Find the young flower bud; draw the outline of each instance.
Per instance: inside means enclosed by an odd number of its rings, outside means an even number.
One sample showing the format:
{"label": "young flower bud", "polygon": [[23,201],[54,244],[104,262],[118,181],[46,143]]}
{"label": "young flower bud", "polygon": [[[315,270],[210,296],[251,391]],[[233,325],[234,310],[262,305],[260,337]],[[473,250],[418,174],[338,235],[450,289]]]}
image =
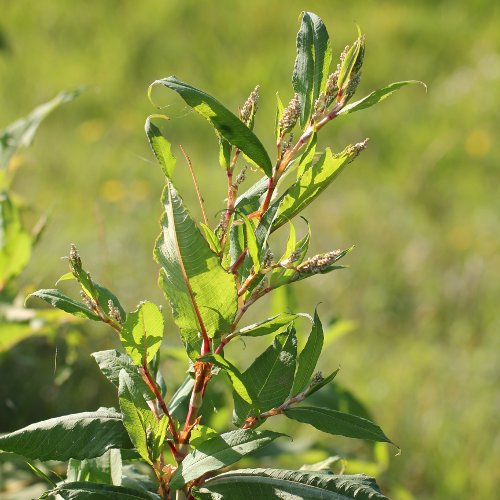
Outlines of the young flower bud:
{"label": "young flower bud", "polygon": [[70,249],[69,257],[70,263],[73,268],[81,268],[82,266],[82,262],[77,250],[76,246],[73,244],[71,244]]}
{"label": "young flower bud", "polygon": [[238,186],[245,181],[246,177],[246,172],[248,167],[245,163],[241,170],[237,176],[235,181],[235,185],[236,187]]}
{"label": "young flower bud", "polygon": [[108,302],[109,316],[115,320],[119,323],[121,323],[122,322],[121,315],[119,310],[114,304],[111,298]]}
{"label": "young flower bud", "polygon": [[257,109],[259,97],[260,86],[258,84],[250,94],[240,111],[240,118],[247,126],[251,126],[253,124],[253,120]]}
{"label": "young flower bud", "polygon": [[280,135],[289,131],[294,127],[300,114],[300,104],[299,95],[296,93],[289,103],[287,107],[284,109],[283,114],[279,122]]}
{"label": "young flower bud", "polygon": [[326,268],[338,260],[339,256],[342,253],[341,250],[335,250],[327,253],[315,255],[298,266],[297,269],[300,272],[311,274],[315,274],[319,273]]}

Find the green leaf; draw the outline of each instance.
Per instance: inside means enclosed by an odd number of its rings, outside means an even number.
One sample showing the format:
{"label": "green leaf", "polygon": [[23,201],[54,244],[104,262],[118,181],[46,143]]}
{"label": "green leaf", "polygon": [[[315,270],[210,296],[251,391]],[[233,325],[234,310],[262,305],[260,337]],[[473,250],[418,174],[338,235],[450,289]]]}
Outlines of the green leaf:
{"label": "green leaf", "polygon": [[337,84],[339,90],[344,90],[349,82],[353,69],[357,61],[361,48],[362,43],[362,39],[360,29],[358,25],[358,37],[348,51],[342,63],[338,77]]}
{"label": "green leaf", "polygon": [[171,183],[168,183],[163,194],[165,213],[162,219],[163,231],[155,244],[155,258],[161,266],[160,283],[172,307],[174,319],[181,332],[181,336],[192,359],[196,358],[200,351],[201,342],[197,334],[205,329],[209,339],[228,331],[237,311],[237,291],[233,275],[225,271],[218,258],[212,251],[186,210],[179,195]]}
{"label": "green leaf", "polygon": [[146,301],[141,303],[136,311],[128,314],[120,334],[120,338],[123,346],[135,364],[139,366],[146,364],[153,360],[161,345],[163,338],[163,317],[158,307],[150,302]]}
{"label": "green leaf", "polygon": [[213,252],[218,255],[222,252],[222,249],[218,238],[212,229],[205,224],[200,222],[199,224],[203,231],[205,235],[206,240],[212,251]]}
{"label": "green leaf", "polygon": [[153,400],[156,398],[147,385],[143,380],[138,372],[136,364],[135,366],[130,357],[114,349],[91,353],[97,363],[101,371],[107,379],[117,387],[119,387],[119,377],[121,369],[126,371],[126,372],[131,378],[135,387],[139,388],[142,395],[146,400]]}
{"label": "green leaf", "polygon": [[221,356],[217,354],[211,354],[201,358],[201,360],[211,362],[216,366],[226,371],[230,379],[233,389],[244,402],[253,407],[253,409],[258,410],[258,401],[257,397],[247,385],[243,376],[237,368]]}
{"label": "green leaf", "polygon": [[292,80],[294,90],[299,95],[301,106],[300,123],[302,127],[308,120],[311,114],[314,104],[320,93],[324,88],[328,75],[332,53],[327,30],[322,21],[318,16],[311,12],[304,12],[300,28],[296,39],[297,53]]}
{"label": "green leaf", "polygon": [[340,370],[339,368],[335,370],[332,373],[326,377],[323,378],[322,376],[317,380],[313,380],[307,391],[306,395],[308,397],[318,391],[323,387],[332,381],[336,376]]}
{"label": "green leaf", "polygon": [[169,410],[171,417],[178,420],[183,420],[187,413],[187,408],[194,384],[194,379],[189,374],[184,380],[172,397],[167,406]]}
{"label": "green leaf", "polygon": [[409,81],[395,82],[383,88],[374,91],[360,100],[346,106],[337,114],[340,116],[349,114],[353,112],[368,108],[387,98],[389,96],[404,86],[411,84],[418,84],[422,85],[427,89],[426,85],[423,82],[415,80],[411,80]]}
{"label": "green leaf", "polygon": [[324,337],[322,325],[316,309],[314,316],[314,320],[311,332],[304,347],[299,356],[297,362],[298,365],[292,390],[292,395],[295,395],[303,391],[309,382],[311,377],[313,374],[318,360],[322,350]]}
{"label": "green leaf", "polygon": [[286,222],[290,220],[303,210],[307,206],[324,190],[357,155],[360,151],[351,145],[338,155],[333,155],[328,147],[315,164],[306,169],[302,175],[292,186],[287,189],[283,195],[273,203],[281,203],[278,213],[273,226],[273,230],[275,230]]}
{"label": "green leaf", "polygon": [[272,174],[272,163],[264,147],[252,131],[235,115],[217,100],[206,93],[178,80],[171,75],[170,77],[158,80],[152,83],[150,87],[150,93],[154,86],[161,85],[177,92],[185,102],[211,123],[217,131],[220,136],[225,139],[231,144],[237,147],[251,160],[259,167],[260,167],[269,178]]}
{"label": "green leaf", "polygon": [[202,487],[193,492],[195,498],[202,500],[229,498],[233,500],[246,500],[250,498],[275,499],[295,499],[322,500],[326,499],[339,500],[390,500],[381,493],[373,478],[361,474],[353,475],[334,475],[319,473],[273,469],[242,469],[234,471],[227,472],[207,480]]}
{"label": "green leaf", "polygon": [[245,327],[238,330],[231,334],[231,337],[240,336],[248,336],[253,337],[262,336],[274,333],[279,333],[282,329],[286,327],[298,317],[300,316],[299,314],[289,313],[280,313],[257,323]]}
{"label": "green leaf", "polygon": [[296,420],[303,423],[307,423],[324,432],[335,435],[340,435],[348,437],[382,442],[393,443],[383,432],[382,429],[371,421],[361,417],[347,413],[341,412],[327,408],[313,407],[304,407],[289,408],[284,410],[284,414],[289,418]]}
{"label": "green leaf", "polygon": [[21,218],[18,208],[12,201],[6,193],[0,193],[0,291],[2,291],[10,280],[20,274],[24,269],[30,260],[33,243],[33,239],[31,235],[24,231],[21,222]]}
{"label": "green leaf", "polygon": [[197,478],[209,472],[217,470],[235,463],[245,456],[264,447],[283,434],[267,431],[256,431],[248,429],[246,430],[235,430],[210,439],[201,444],[183,460],[172,477],[169,484],[172,489],[178,489],[188,482]]}
{"label": "green leaf", "polygon": [[302,155],[300,159],[299,164],[297,170],[297,179],[301,179],[300,178],[306,170],[310,168],[313,162],[316,153],[317,139],[317,135],[315,131],[311,136],[306,149]]}
{"label": "green leaf", "polygon": [[235,202],[235,210],[240,213],[244,213],[248,215],[258,209],[260,204],[260,199],[265,192],[267,191],[268,187],[269,179],[266,177],[262,177],[246,191],[237,198]]}
{"label": "green leaf", "polygon": [[83,92],[83,88],[71,91],[65,91],[60,93],[51,100],[37,107],[26,117],[18,120],[11,124],[6,128],[0,131],[0,169],[6,168],[11,158],[20,148],[31,146],[38,128],[43,120],[53,111],[63,104],[71,101]]}
{"label": "green leaf", "polygon": [[119,389],[118,393],[120,406],[123,416],[123,423],[135,448],[144,460],[150,464],[155,457],[152,456],[152,451],[148,441],[156,428],[156,419],[143,397],[140,389],[135,386],[133,379],[129,376],[125,370],[121,370],[119,376]]}
{"label": "green leaf", "polygon": [[40,298],[54,307],[64,311],[75,316],[86,318],[97,321],[100,321],[100,317],[95,314],[91,311],[83,304],[72,299],[57,289],[41,289],[29,295],[26,299],[27,302],[32,297]]}
{"label": "green leaf", "polygon": [[250,220],[245,215],[241,214],[245,227],[246,242],[246,246],[252,262],[255,275],[260,271],[261,251],[262,246],[259,246],[255,232],[255,228]]}
{"label": "green leaf", "polygon": [[[276,336],[272,345],[257,358],[243,374],[244,381],[258,400],[260,412],[264,412],[281,404],[287,399],[291,390],[296,367],[297,341],[294,327],[289,327],[288,331]],[[254,414],[250,406],[237,398],[235,398],[235,419],[238,424],[250,416]]]}
{"label": "green leaf", "polygon": [[131,448],[131,443],[123,425],[122,416],[113,409],[102,408],[94,412],[84,412],[51,419],[30,425],[24,428],[6,435],[0,436],[0,450],[16,453],[32,459],[65,461],[71,458],[80,459],[93,458],[101,455],[111,448]]}
{"label": "green leaf", "polygon": [[48,492],[50,495],[59,495],[66,500],[84,500],[88,499],[95,500],[132,500],[136,499],[143,500],[161,499],[158,495],[145,491],[141,491],[126,487],[95,483],[83,481],[64,483]]}
{"label": "green leaf", "polygon": [[277,106],[275,118],[275,138],[278,143],[280,136],[280,128],[279,124],[284,112],[284,106],[278,92],[276,93],[277,105]]}
{"label": "green leaf", "polygon": [[[176,160],[172,153],[170,143],[162,134],[159,128],[154,125],[151,121],[151,118],[158,117],[158,115],[151,115],[146,119],[145,128],[146,134],[151,147],[154,154],[161,166],[164,173],[167,178],[171,179],[176,164]],[[167,117],[161,116],[165,118]]]}
{"label": "green leaf", "polygon": [[122,462],[120,449],[111,449],[99,457],[91,459],[80,460],[70,459],[68,464],[67,473],[67,482],[81,481],[85,481],[98,483],[120,485],[122,478]]}

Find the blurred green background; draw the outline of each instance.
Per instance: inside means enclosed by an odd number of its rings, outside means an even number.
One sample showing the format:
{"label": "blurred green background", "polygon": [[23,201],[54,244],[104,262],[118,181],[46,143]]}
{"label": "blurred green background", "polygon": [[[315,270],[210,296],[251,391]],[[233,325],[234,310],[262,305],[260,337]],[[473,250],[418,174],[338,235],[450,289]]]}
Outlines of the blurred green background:
{"label": "blurred green background", "polygon": [[[193,0],[164,0],[80,2],[25,2],[2,0],[0,23],[0,129],[62,90],[86,84],[89,91],[56,112],[43,125],[33,147],[14,158],[19,171],[14,188],[30,205],[52,213],[49,225],[20,284],[26,289],[51,287],[67,267],[60,259],[74,241],[94,277],[116,292],[129,311],[143,298],[165,303],[156,285],[157,268],[150,255],[158,229],[162,176],[151,156],[143,130],[146,115],[156,112],[145,95],[151,81],[172,74],[216,96],[235,111],[256,84],[261,84],[261,103],[255,130],[271,151],[276,90],[287,101],[291,96],[291,79],[299,12],[310,9],[322,17],[334,42],[334,57],[356,37],[354,22],[359,22],[368,39],[362,80],[357,97],[393,81],[411,79],[425,80],[430,91],[408,87],[378,106],[333,123],[322,134],[322,142],[338,152],[346,145],[370,137],[369,148],[305,214],[313,225],[313,253],[356,244],[348,259],[351,269],[293,285],[301,311],[311,312],[319,300],[324,318],[338,316],[355,323],[356,331],[339,339],[324,355],[325,368],[341,364],[340,380],[365,402],[388,435],[402,448],[402,455],[392,458],[383,486],[402,485],[416,498],[443,499],[494,498],[500,479],[500,354],[499,319],[500,280],[498,106],[500,94],[500,5],[494,0],[345,2],[330,0],[280,2],[271,0],[202,2]],[[82,384],[98,376],[92,364],[80,366],[74,351],[60,340],[75,369],[56,384],[52,379],[55,346],[38,340],[21,345],[0,359],[3,389],[0,404],[2,432],[41,418],[40,408],[28,405],[28,391],[50,401],[46,417],[114,402],[105,383]],[[192,159],[210,215],[215,223],[225,194],[225,178],[217,162],[218,151],[211,127],[173,95],[158,91],[154,96],[172,120],[161,127],[174,145],[182,143]],[[81,337],[77,355],[112,344],[112,332],[98,328],[71,334]],[[183,162],[178,159],[178,184],[188,204],[196,202]],[[38,371],[50,374],[40,395]],[[393,488],[393,498],[412,498]]]}

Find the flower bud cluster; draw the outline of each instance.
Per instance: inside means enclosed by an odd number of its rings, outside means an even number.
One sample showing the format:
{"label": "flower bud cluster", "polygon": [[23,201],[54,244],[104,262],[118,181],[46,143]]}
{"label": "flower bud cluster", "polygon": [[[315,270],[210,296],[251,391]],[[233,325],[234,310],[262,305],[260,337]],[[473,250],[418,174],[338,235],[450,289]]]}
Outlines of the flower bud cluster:
{"label": "flower bud cluster", "polygon": [[338,260],[339,256],[341,253],[340,249],[323,254],[319,254],[312,257],[301,264],[297,267],[297,271],[312,274],[316,274],[322,272],[326,268]]}
{"label": "flower bud cluster", "polygon": [[279,125],[280,135],[287,132],[292,129],[295,125],[300,114],[301,109],[299,95],[296,93],[287,106],[284,110],[282,116],[279,121]]}
{"label": "flower bud cluster", "polygon": [[351,156],[349,160],[349,163],[353,161],[360,153],[362,151],[365,149],[369,141],[369,138],[367,138],[361,142],[355,144],[350,146],[347,150],[347,154]]}
{"label": "flower bud cluster", "polygon": [[76,268],[81,268],[82,266],[82,262],[76,247],[74,244],[71,244],[70,249],[69,259],[72,266]]}
{"label": "flower bud cluster", "polygon": [[248,126],[253,120],[253,118],[257,110],[258,103],[259,97],[260,86],[258,84],[253,91],[252,91],[247,99],[244,104],[240,112],[240,117],[243,122]]}
{"label": "flower bud cluster", "polygon": [[235,180],[235,185],[236,187],[243,183],[245,181],[246,177],[246,172],[248,167],[245,163],[237,176]]}
{"label": "flower bud cluster", "polygon": [[114,304],[111,298],[108,302],[109,316],[115,320],[119,323],[123,322],[122,321],[121,315],[119,310]]}

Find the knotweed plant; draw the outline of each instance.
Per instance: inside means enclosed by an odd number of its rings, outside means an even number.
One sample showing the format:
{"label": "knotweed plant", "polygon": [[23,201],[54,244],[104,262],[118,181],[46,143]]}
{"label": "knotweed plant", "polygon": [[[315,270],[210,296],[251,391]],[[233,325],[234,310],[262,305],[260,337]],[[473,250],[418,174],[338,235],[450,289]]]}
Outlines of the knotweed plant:
{"label": "knotweed plant", "polygon": [[[82,300],[74,300],[57,289],[43,289],[31,294],[71,314],[106,323],[119,335],[124,351],[108,350],[92,354],[103,374],[117,387],[119,408],[105,408],[48,420],[0,437],[0,448],[32,459],[69,461],[66,479],[53,483],[47,494],[67,498],[207,499],[270,498],[384,498],[374,479],[363,475],[336,475],[319,472],[272,469],[236,469],[237,461],[275,441],[290,438],[269,428],[277,414],[313,427],[327,434],[391,443],[379,426],[359,416],[309,404],[307,398],[332,382],[338,370],[323,375],[315,369],[323,347],[323,327],[317,311],[310,315],[284,312],[243,327],[245,314],[252,305],[281,287],[344,267],[338,263],[351,249],[308,256],[311,230],[298,239],[293,222],[366,147],[367,139],[350,146],[338,153],[317,150],[317,135],[331,122],[374,105],[411,81],[396,82],[355,102],[350,102],[359,84],[366,40],[360,32],[352,45],[345,48],[334,71],[330,73],[331,49],[327,30],[319,17],[306,11],[302,16],[292,81],[294,93],[286,106],[278,99],[274,132],[275,148],[272,159],[253,131],[259,100],[258,86],[235,115],[215,98],[171,76],[151,83],[149,95],[159,86],[175,91],[185,102],[213,125],[220,144],[221,179],[227,179],[227,199],[220,220],[211,226],[203,210],[203,222],[195,222],[176,188],[172,147],[153,121],[158,114],[146,119],[146,135],[165,178],[161,232],[155,244],[154,255],[160,269],[159,286],[164,292],[190,361],[189,375],[175,393],[168,390],[170,378],[160,371],[164,321],[160,307],[149,301],[141,302],[135,311],[126,312],[115,295],[92,279],[73,245],[68,258],[70,271],[60,279],[78,281]],[[233,419],[222,430],[209,427],[201,410],[207,388],[215,377],[225,380],[232,388]],[[265,337],[270,345],[243,371],[225,354],[225,346],[239,338]],[[298,352],[295,322],[300,316],[310,319],[304,347]],[[246,164],[260,170],[264,177],[243,192]],[[273,239],[274,232],[287,228],[289,233],[286,248],[280,251]],[[138,462],[150,465],[155,481],[129,466]],[[180,409],[186,401],[189,409],[183,415]]]}

